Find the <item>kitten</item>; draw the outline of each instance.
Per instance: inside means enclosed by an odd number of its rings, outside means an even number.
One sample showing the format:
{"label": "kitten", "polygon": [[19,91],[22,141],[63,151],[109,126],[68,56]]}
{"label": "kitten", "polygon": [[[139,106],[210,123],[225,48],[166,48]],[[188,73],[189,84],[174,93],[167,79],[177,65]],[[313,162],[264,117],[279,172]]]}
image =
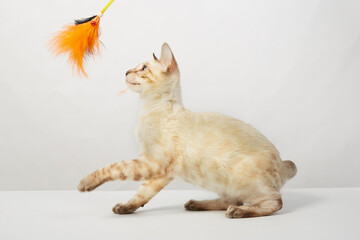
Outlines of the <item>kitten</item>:
{"label": "kitten", "polygon": [[126,72],[126,83],[131,90],[139,93],[142,103],[141,113],[137,129],[137,138],[140,144],[140,156],[136,159],[117,162],[104,167],[83,178],[78,186],[79,191],[90,191],[107,181],[114,180],[125,180],[144,181],[134,197],[124,204],[118,204],[113,207],[113,212],[119,214],[131,213],[143,206],[163,188],[177,176],[188,182],[199,185],[218,194],[218,199],[202,201],[189,200],[184,206],[189,211],[208,210],[226,210],[226,216],[230,218],[255,217],[269,215],[281,209],[282,203],[280,189],[286,181],[294,176],[297,170],[295,164],[290,161],[282,161],[276,148],[259,132],[248,124],[233,118],[214,113],[195,113],[183,108],[181,96],[179,67],[168,44],[163,43],[160,60],[153,54],[153,60],[141,64]]}

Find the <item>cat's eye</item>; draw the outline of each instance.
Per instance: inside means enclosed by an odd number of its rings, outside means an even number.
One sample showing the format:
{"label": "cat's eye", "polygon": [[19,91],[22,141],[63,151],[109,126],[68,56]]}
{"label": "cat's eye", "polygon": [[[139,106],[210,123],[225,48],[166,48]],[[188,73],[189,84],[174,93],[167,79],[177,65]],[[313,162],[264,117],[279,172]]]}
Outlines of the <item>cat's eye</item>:
{"label": "cat's eye", "polygon": [[148,66],[144,65],[141,70],[144,71],[148,68],[146,67]]}

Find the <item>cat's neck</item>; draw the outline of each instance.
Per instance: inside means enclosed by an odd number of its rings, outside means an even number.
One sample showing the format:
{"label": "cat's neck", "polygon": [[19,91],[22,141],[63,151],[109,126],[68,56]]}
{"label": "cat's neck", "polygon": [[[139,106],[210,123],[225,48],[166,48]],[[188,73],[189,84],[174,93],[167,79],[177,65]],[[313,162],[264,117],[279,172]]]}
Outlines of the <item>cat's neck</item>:
{"label": "cat's neck", "polygon": [[177,111],[183,109],[181,94],[181,90],[179,84],[175,88],[168,91],[155,91],[147,92],[140,94],[141,102],[141,115],[146,115],[152,113],[168,113],[173,111]]}

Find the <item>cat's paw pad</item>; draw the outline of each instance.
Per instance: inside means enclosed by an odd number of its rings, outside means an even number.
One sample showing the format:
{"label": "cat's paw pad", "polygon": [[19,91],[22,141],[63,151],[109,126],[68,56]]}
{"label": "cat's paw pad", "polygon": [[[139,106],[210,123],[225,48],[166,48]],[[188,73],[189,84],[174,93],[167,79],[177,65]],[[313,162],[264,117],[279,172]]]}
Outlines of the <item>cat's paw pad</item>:
{"label": "cat's paw pad", "polygon": [[112,211],[116,214],[126,214],[133,213],[138,207],[132,204],[116,204],[112,209]]}
{"label": "cat's paw pad", "polygon": [[191,211],[197,211],[202,209],[199,209],[197,205],[197,201],[193,200],[189,200],[184,206],[186,210]]}
{"label": "cat's paw pad", "polygon": [[90,175],[86,177],[81,180],[77,187],[77,188],[80,192],[91,191],[97,187],[97,186],[94,182],[92,177],[90,176],[92,175]]}
{"label": "cat's paw pad", "polygon": [[237,206],[234,205],[230,205],[227,210],[225,215],[227,216],[225,217],[232,218],[240,218],[245,217],[244,214],[245,216],[245,211]]}

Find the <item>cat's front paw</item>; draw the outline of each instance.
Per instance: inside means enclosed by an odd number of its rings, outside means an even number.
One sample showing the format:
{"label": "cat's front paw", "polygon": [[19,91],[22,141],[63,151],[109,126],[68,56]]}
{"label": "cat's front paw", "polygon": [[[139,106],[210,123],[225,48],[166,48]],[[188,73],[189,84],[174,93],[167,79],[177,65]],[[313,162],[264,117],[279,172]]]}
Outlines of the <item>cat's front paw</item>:
{"label": "cat's front paw", "polygon": [[90,175],[89,175],[81,180],[77,187],[77,188],[80,192],[91,191],[95,189],[99,184],[97,184],[92,175],[91,173]]}
{"label": "cat's front paw", "polygon": [[117,204],[113,207],[112,211],[116,214],[128,214],[132,213],[139,208],[137,207],[139,206],[137,206],[133,204]]}

